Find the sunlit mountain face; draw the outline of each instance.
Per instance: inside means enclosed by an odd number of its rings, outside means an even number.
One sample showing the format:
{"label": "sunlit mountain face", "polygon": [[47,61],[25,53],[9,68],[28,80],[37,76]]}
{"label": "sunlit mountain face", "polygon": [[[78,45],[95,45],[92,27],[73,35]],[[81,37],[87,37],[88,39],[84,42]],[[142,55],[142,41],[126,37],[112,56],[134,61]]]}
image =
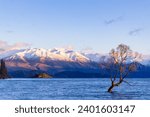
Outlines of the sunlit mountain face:
{"label": "sunlit mountain face", "polygon": [[26,62],[26,60],[30,59],[37,60],[35,59],[41,60],[45,59],[54,60],[64,61],[77,62],[77,61],[80,62],[86,62],[90,61],[90,59],[78,52],[74,52],[76,51],[60,48],[56,49],[58,48],[52,49],[35,48],[33,49],[26,49],[9,51],[5,53],[4,52],[1,56],[1,58],[5,58],[7,60],[21,60],[25,62]]}
{"label": "sunlit mountain face", "polygon": [[[7,51],[3,53],[0,54],[0,59],[2,59],[2,58],[8,61],[12,61],[17,60],[25,62],[28,62],[28,60],[38,60],[42,62],[42,61],[49,60],[61,61],[72,62],[78,62],[82,63],[91,62],[100,62],[100,58],[103,56],[108,56],[107,54],[103,54],[94,52],[86,52],[74,51],[73,49],[57,48],[51,49],[37,48],[34,48],[30,49],[19,49]],[[137,61],[144,65],[149,65],[150,61],[150,55],[144,55],[141,57],[143,58]]]}
{"label": "sunlit mountain face", "polygon": [[[100,69],[99,65],[100,59],[103,56],[109,56],[106,54],[96,53],[92,52],[90,53],[86,53],[78,51],[71,49],[58,48],[50,49],[37,48],[34,48],[30,49],[21,49],[11,50],[0,54],[0,58],[5,60],[8,69],[10,73],[14,77],[32,77],[36,74],[45,72],[53,75],[58,74],[61,78],[61,74],[73,74],[74,76],[78,76],[78,74],[83,74],[80,76],[84,76],[84,75],[89,73],[89,77],[96,77],[105,75],[103,69]],[[140,67],[147,66],[149,67],[150,63],[150,56],[146,55],[144,55],[142,59],[143,60],[139,60],[139,65]],[[147,71],[150,68],[146,68]]]}
{"label": "sunlit mountain face", "polygon": [[58,48],[50,49],[36,48],[32,48],[34,49],[28,49],[14,50],[8,51],[2,54],[1,54],[0,58],[5,60],[8,70],[16,77],[31,77],[40,72],[45,72],[51,74],[53,74],[66,71],[70,71],[89,72],[96,72],[98,71],[98,67],[96,63],[92,62],[90,59],[79,52],[75,51],[71,49]]}

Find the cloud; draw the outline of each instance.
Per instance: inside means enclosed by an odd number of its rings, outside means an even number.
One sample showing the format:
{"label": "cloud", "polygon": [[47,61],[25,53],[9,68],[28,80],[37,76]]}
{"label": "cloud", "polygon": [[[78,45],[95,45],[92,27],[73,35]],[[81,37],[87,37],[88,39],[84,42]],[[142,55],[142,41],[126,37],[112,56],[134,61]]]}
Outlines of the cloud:
{"label": "cloud", "polygon": [[140,33],[143,29],[141,28],[137,28],[133,30],[132,30],[128,33],[130,36],[134,36]]}
{"label": "cloud", "polygon": [[4,32],[11,34],[9,33],[14,33],[14,31],[12,30],[7,30]]}
{"label": "cloud", "polygon": [[112,24],[116,22],[120,21],[124,18],[121,16],[118,17],[113,19],[105,20],[105,24],[107,25]]}
{"label": "cloud", "polygon": [[0,40],[0,47],[4,47],[8,44],[6,43],[8,42]]}
{"label": "cloud", "polygon": [[0,40],[0,53],[1,53],[11,50],[19,49],[29,47],[32,45],[28,43],[19,42],[21,43],[9,44],[8,42]]}

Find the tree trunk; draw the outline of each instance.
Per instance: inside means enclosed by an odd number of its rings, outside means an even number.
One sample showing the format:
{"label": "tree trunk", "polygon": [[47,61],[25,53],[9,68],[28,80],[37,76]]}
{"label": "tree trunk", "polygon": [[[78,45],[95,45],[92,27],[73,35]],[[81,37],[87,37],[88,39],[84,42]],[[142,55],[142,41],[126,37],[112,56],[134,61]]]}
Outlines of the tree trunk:
{"label": "tree trunk", "polygon": [[112,93],[112,89],[116,86],[115,85],[113,80],[112,83],[108,90],[109,93]]}
{"label": "tree trunk", "polygon": [[115,81],[112,81],[112,83],[108,90],[109,93],[112,93],[112,89],[116,86],[119,86],[123,81],[123,79],[121,77],[120,80],[118,83],[115,83]]}
{"label": "tree trunk", "polygon": [[112,89],[115,87],[113,85],[109,87],[108,92],[111,93],[112,93]]}

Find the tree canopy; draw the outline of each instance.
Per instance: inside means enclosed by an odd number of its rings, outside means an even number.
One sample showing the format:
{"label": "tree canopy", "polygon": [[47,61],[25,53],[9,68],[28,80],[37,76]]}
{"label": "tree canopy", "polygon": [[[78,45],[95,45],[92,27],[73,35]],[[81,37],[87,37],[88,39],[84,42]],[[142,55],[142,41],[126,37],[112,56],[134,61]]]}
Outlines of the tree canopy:
{"label": "tree canopy", "polygon": [[109,89],[108,88],[108,92],[112,92],[112,90],[115,86],[119,86],[122,82],[125,82],[129,84],[125,79],[128,75],[131,72],[136,70],[137,69],[137,65],[138,61],[142,58],[142,55],[137,52],[133,52],[130,48],[130,47],[124,44],[120,44],[116,49],[112,49],[109,54],[109,57],[104,56],[104,57],[101,58],[101,64],[100,62],[101,67],[105,68],[109,73],[110,75],[111,85]]}

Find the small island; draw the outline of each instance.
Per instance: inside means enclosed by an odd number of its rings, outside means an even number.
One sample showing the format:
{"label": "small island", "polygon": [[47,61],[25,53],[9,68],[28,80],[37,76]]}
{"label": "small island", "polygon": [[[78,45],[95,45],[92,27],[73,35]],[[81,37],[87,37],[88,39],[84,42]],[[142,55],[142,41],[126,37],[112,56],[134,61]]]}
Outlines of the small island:
{"label": "small island", "polygon": [[34,77],[39,78],[52,78],[52,76],[46,73],[41,73],[39,74],[38,74]]}

